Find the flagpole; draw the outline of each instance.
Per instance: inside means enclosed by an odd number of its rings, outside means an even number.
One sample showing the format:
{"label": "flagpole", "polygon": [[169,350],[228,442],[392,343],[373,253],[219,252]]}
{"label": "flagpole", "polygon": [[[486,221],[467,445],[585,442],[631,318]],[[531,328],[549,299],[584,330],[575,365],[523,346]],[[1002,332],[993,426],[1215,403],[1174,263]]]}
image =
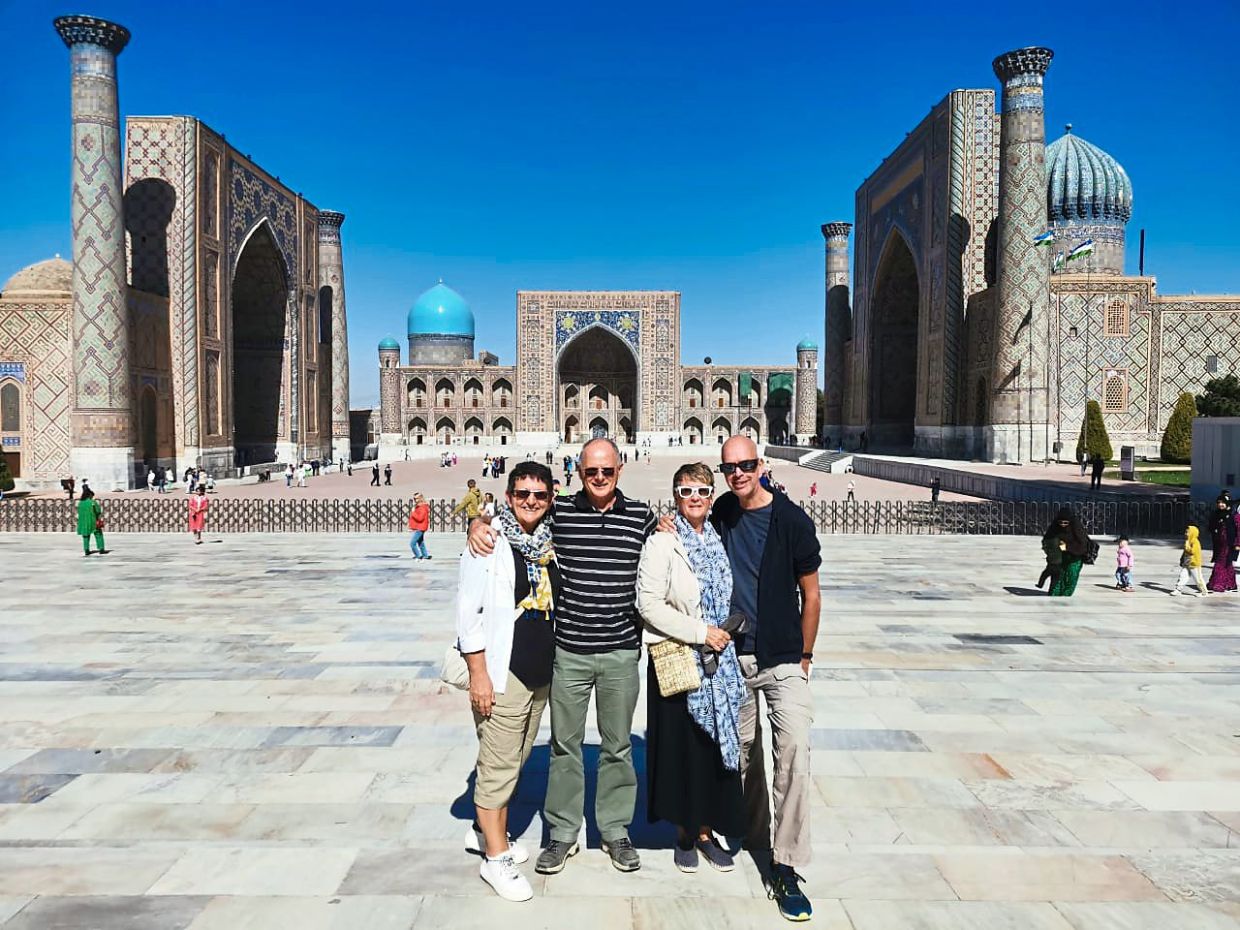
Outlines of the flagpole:
{"label": "flagpole", "polygon": [[1027,378],[1029,405],[1030,454],[1029,459],[1031,464],[1034,458],[1034,419],[1033,415],[1034,409],[1033,360],[1033,303],[1030,299],[1029,306],[1028,346],[1029,374]]}

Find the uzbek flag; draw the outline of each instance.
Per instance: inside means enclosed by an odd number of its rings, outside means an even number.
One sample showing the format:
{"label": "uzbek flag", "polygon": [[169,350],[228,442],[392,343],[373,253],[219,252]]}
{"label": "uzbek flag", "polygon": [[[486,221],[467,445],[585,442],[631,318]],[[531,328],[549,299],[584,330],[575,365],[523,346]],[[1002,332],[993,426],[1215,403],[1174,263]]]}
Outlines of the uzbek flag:
{"label": "uzbek flag", "polygon": [[1094,243],[1092,238],[1084,240],[1067,254],[1066,260],[1070,262],[1079,258],[1085,257],[1092,253],[1094,249]]}
{"label": "uzbek flag", "polygon": [[1052,245],[1055,239],[1055,235],[1053,230],[1049,229],[1044,232],[1034,237],[1032,241],[1034,245],[1038,247]]}

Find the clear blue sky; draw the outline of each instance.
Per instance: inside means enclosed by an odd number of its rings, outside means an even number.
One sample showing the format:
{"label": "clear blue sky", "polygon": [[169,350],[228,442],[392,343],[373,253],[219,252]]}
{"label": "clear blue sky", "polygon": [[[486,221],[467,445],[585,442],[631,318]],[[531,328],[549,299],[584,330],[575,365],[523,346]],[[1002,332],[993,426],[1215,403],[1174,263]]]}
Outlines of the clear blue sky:
{"label": "clear blue sky", "polygon": [[0,169],[0,277],[54,253],[68,254],[68,55],[49,22],[54,15],[79,11],[120,21],[135,35],[120,62],[124,114],[195,114],[323,209],[343,210],[354,406],[377,400],[377,340],[390,333],[403,341],[405,312],[419,293],[441,277],[470,301],[477,317],[478,345],[513,361],[515,291],[520,288],[668,288],[682,291],[682,353],[686,362],[789,363],[799,337],[823,329],[823,221],[852,219],[854,190],[932,106],[954,87],[996,87],[989,63],[996,54],[1022,45],[1049,44],[1057,53],[1047,81],[1048,136],[1056,139],[1064,122],[1124,163],[1136,189],[1128,261],[1135,273],[1137,229],[1148,228],[1147,271],[1158,275],[1161,292],[1240,293],[1239,192],[1235,180],[1240,138],[1235,51],[1240,15],[1235,3],[974,4],[973,9],[929,3],[538,3],[199,2],[145,3],[110,0],[50,4],[36,1],[0,4],[0,112],[5,130]]}

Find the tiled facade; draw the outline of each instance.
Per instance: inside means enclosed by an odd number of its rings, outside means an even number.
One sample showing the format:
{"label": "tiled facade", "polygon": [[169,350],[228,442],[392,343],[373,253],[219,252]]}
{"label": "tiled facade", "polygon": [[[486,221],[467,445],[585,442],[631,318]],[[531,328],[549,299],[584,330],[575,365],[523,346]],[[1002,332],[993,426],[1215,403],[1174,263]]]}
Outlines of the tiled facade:
{"label": "tiled facade", "polygon": [[[682,441],[685,445],[717,442],[742,432],[759,441],[787,441],[793,434],[805,442],[813,433],[817,377],[817,349],[798,351],[798,367],[738,366],[681,366],[679,359],[680,294],[667,291],[520,291],[517,298],[517,364],[503,367],[487,352],[453,365],[399,365],[399,347],[380,347],[381,443],[388,445],[462,444],[479,445],[579,443],[593,434],[606,434],[626,443]],[[742,378],[751,387],[748,397],[741,397]],[[411,344],[427,337],[411,334]]]}
{"label": "tiled facade", "polygon": [[[346,329],[339,233],[321,236],[320,216],[332,218],[251,161],[208,126],[193,117],[129,117],[125,125],[123,195],[116,204],[90,194],[100,168],[82,161],[88,152],[102,153],[109,139],[95,137],[115,118],[115,67],[123,26],[70,16],[57,24],[70,48],[74,79],[73,225],[75,252],[72,287],[59,294],[0,294],[0,363],[26,363],[39,390],[23,407],[23,430],[5,434],[7,451],[21,453],[22,478],[33,484],[53,483],[73,472],[100,485],[136,483],[147,465],[203,465],[216,475],[232,473],[239,465],[331,455],[348,443]],[[98,446],[111,446],[128,460],[114,481],[96,458]],[[235,331],[235,319],[264,315],[265,338]],[[122,189],[118,154],[115,189]],[[105,261],[99,242],[112,243]],[[239,424],[259,435],[242,437]]]}
{"label": "tiled facade", "polygon": [[[857,443],[866,432],[870,448],[911,449],[921,455],[1012,461],[1039,460],[1059,442],[1062,456],[1072,458],[1087,399],[1099,401],[1114,445],[1135,445],[1139,454],[1156,454],[1172,407],[1181,392],[1201,393],[1208,379],[1240,369],[1240,297],[1159,297],[1153,278],[1124,276],[1112,268],[1123,250],[1112,242],[1096,242],[1094,258],[1054,269],[1054,254],[1077,245],[1062,222],[1054,249],[1035,249],[1032,238],[1055,223],[1054,191],[1075,189],[1046,168],[1042,112],[1042,77],[1050,60],[1049,49],[1022,49],[996,59],[995,68],[1004,84],[1007,115],[998,117],[992,90],[954,90],[927,115],[857,192],[852,289],[848,291],[847,223],[826,224],[825,437]],[[1121,168],[1108,163],[1108,176],[1124,181],[1116,191],[1094,191],[1088,208],[1099,215],[1075,218],[1072,230],[1121,225],[1130,214],[1131,192]],[[1062,154],[1084,150],[1096,159],[1096,146],[1060,143]]]}

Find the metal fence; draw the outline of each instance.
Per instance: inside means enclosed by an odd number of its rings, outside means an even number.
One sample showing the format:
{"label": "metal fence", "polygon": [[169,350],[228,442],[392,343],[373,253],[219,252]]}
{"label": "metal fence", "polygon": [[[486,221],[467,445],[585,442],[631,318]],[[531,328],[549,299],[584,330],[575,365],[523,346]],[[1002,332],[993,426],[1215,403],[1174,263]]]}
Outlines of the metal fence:
{"label": "metal fence", "polygon": [[[931,502],[919,501],[801,502],[821,534],[1042,535],[1062,504],[1036,501]],[[282,532],[315,533],[398,532],[406,530],[412,502],[401,499],[260,499],[218,498],[211,501],[208,526],[214,532]],[[1179,536],[1190,523],[1202,524],[1206,508],[1183,499],[1133,498],[1127,500],[1069,504],[1081,517],[1088,531],[1096,535],[1129,535],[1136,538]],[[188,508],[182,495],[146,495],[139,497],[100,497],[107,532],[185,532]],[[66,499],[8,499],[0,501],[0,532],[73,532],[76,528],[76,504]],[[456,500],[431,501],[431,532],[461,532],[467,527],[465,517],[452,514]],[[673,503],[666,501],[654,504],[658,514],[673,512]]]}

